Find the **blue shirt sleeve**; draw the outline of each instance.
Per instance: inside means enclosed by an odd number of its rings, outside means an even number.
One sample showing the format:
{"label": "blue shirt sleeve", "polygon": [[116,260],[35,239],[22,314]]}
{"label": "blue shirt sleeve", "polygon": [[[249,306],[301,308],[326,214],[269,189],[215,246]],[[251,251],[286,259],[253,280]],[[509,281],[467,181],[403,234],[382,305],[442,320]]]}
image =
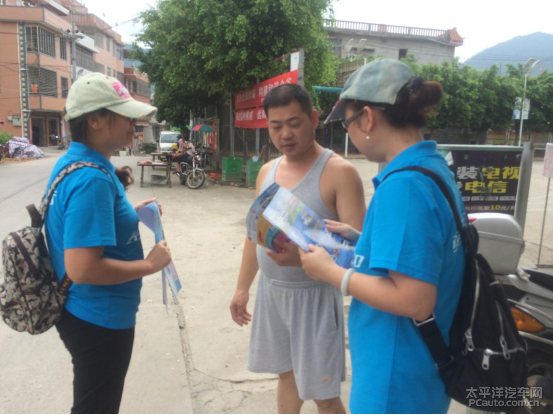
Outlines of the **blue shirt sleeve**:
{"label": "blue shirt sleeve", "polygon": [[64,217],[64,249],[106,246],[116,246],[115,214],[114,210],[115,206],[116,192],[115,185],[109,178],[89,176],[85,181],[81,181],[71,189],[67,199]]}
{"label": "blue shirt sleeve", "polygon": [[373,203],[376,203],[371,233],[370,269],[391,270],[432,284],[437,285],[443,264],[445,252],[446,237],[441,227],[440,213],[430,186],[421,179],[411,177],[407,174],[390,178],[377,189]]}

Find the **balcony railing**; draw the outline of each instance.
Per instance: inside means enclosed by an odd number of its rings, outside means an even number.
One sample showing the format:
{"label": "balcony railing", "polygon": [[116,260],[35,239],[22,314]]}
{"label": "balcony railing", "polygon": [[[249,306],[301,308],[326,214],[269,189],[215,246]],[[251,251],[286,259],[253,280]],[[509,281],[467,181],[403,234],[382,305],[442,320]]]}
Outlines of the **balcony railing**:
{"label": "balcony railing", "polygon": [[369,33],[372,35],[381,36],[415,37],[420,38],[428,38],[439,39],[445,41],[449,41],[449,32],[446,30],[419,28],[381,24],[368,23],[345,21],[326,19],[324,22],[325,28],[330,29],[345,30]]}

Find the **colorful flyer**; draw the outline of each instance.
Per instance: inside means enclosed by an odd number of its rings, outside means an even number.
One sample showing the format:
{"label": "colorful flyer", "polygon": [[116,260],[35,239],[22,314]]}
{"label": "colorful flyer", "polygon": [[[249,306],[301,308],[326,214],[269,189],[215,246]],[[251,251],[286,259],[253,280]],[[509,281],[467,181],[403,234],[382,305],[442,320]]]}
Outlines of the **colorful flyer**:
{"label": "colorful flyer", "polygon": [[308,245],[313,244],[324,248],[332,257],[338,265],[348,268],[353,267],[355,246],[349,241],[336,234],[327,231],[325,221],[310,208],[302,202],[291,191],[274,184],[258,197],[250,209],[247,219],[247,226],[248,238],[258,244],[273,250],[273,242],[275,238],[285,241],[290,241],[297,245],[305,251],[308,251]]}

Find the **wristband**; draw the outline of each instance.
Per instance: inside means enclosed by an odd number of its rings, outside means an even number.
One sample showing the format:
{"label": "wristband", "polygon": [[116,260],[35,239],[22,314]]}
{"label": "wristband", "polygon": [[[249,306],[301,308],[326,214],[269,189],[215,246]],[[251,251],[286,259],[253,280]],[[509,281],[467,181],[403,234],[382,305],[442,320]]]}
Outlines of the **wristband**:
{"label": "wristband", "polygon": [[348,287],[350,280],[352,276],[355,272],[355,268],[349,268],[345,273],[342,279],[341,286],[341,292],[343,296],[349,296]]}

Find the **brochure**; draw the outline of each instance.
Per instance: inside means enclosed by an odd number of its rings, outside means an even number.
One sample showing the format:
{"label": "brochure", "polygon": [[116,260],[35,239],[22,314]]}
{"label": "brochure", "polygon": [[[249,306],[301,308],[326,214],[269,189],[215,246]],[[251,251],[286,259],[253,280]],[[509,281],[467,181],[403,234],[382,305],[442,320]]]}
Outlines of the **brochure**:
{"label": "brochure", "polygon": [[277,238],[283,240],[289,240],[307,252],[309,244],[316,245],[324,248],[331,256],[338,265],[347,268],[353,267],[355,252],[355,247],[352,242],[328,231],[324,220],[300,200],[291,191],[274,184],[257,198],[249,212],[247,220],[248,238],[254,242],[271,249],[273,240]]}
{"label": "brochure", "polygon": [[[138,217],[141,222],[151,230],[154,232],[156,244],[165,239],[161,219],[161,217],[157,202],[153,202],[141,208],[138,212]],[[163,300],[164,304],[167,304],[166,284],[165,281],[167,281],[176,300],[181,287],[181,284],[175,267],[172,261],[169,265],[162,270],[163,292]]]}

